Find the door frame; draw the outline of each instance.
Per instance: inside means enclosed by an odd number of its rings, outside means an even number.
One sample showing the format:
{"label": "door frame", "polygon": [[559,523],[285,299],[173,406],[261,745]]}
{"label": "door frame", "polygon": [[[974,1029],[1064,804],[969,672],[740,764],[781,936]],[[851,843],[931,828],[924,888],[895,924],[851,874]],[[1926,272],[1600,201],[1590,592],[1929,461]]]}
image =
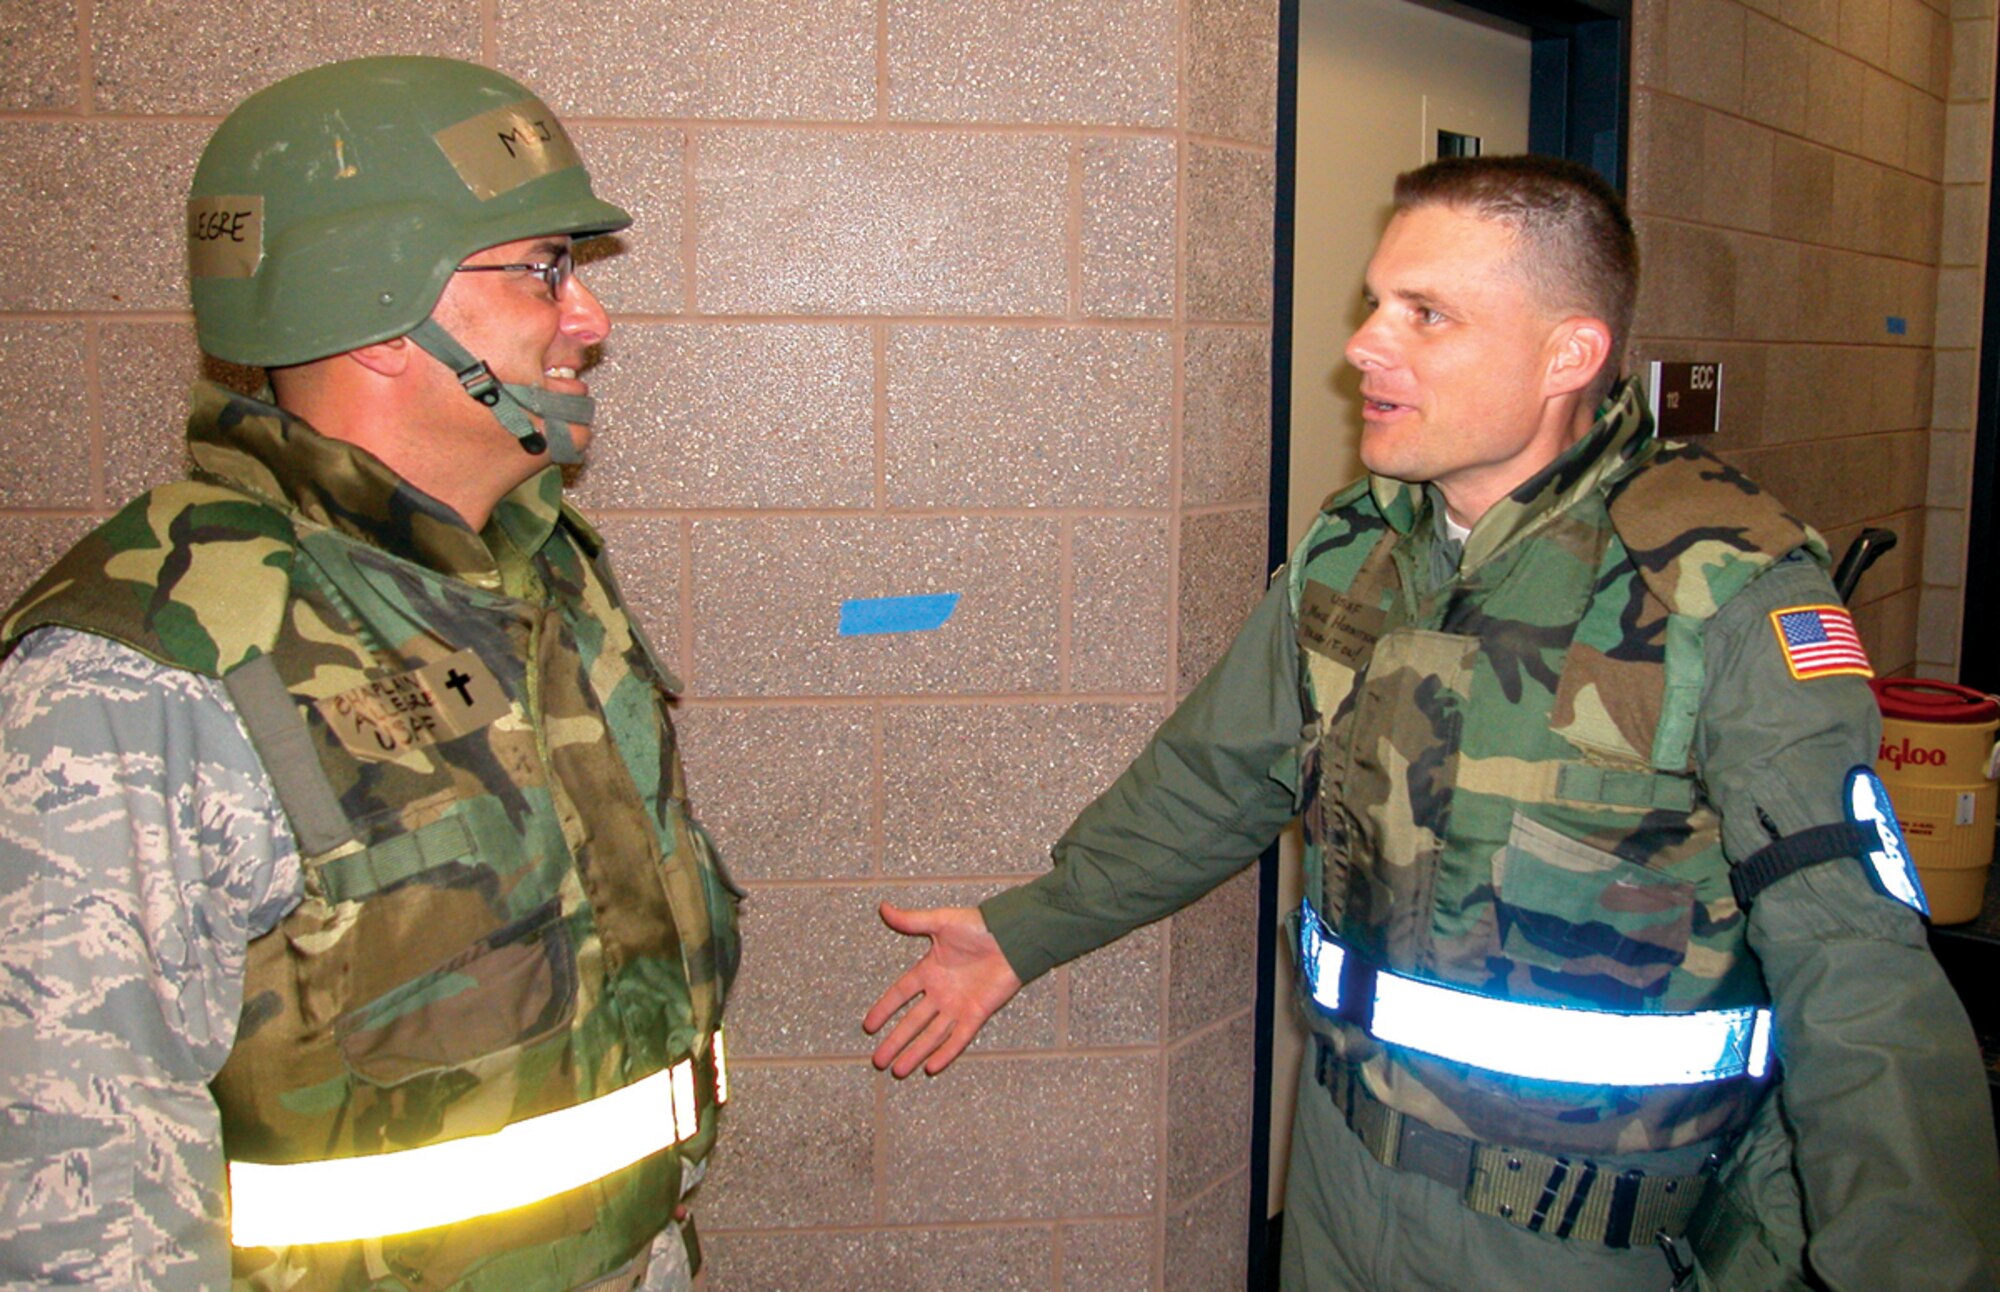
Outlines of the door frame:
{"label": "door frame", "polygon": [[[1992,657],[1991,645],[2000,629],[2000,572],[1991,558],[1996,538],[1996,486],[2000,486],[2000,325],[2000,216],[2000,184],[1992,184],[1989,166],[1987,227],[1981,331],[1977,353],[1977,404],[1971,451],[1966,556],[1961,584],[1961,620],[1957,681],[1986,693],[2000,692],[2000,661]],[[2000,118],[1995,118],[1994,139],[2000,142]]]}

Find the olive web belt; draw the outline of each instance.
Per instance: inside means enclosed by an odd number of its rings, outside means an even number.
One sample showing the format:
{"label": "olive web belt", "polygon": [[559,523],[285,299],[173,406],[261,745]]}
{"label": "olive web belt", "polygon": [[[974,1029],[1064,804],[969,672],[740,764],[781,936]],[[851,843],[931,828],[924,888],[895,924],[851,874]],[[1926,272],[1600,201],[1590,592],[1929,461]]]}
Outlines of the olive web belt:
{"label": "olive web belt", "polygon": [[1459,1193],[1468,1210],[1505,1220],[1528,1231],[1613,1248],[1656,1242],[1660,1233],[1676,1238],[1684,1234],[1712,1176],[1713,1156],[1706,1169],[1691,1175],[1654,1174],[1635,1169],[1615,1172],[1587,1159],[1492,1145],[1440,1130],[1388,1107],[1368,1091],[1355,1065],[1340,1060],[1325,1039],[1316,1037],[1316,1077],[1370,1155],[1390,1168],[1425,1176]]}
{"label": "olive web belt", "polygon": [[728,1083],[721,1031],[716,1031],[704,1053],[585,1102],[509,1124],[490,1134],[466,1136],[401,1151],[294,1163],[229,1162],[232,1241],[234,1247],[271,1247],[364,1239],[431,1228],[534,1203],[600,1179],[700,1133],[701,1111],[728,1101]]}

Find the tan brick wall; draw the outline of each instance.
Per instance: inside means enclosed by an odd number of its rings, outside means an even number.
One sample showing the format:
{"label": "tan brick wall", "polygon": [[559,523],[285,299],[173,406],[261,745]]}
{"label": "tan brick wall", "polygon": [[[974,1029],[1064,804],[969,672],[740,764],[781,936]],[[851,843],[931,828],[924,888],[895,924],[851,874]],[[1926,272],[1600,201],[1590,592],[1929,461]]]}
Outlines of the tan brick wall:
{"label": "tan brick wall", "polygon": [[1635,359],[1718,358],[1725,362],[1724,428],[1713,444],[1826,533],[1837,556],[1864,525],[1890,526],[1902,541],[1864,580],[1855,598],[1858,621],[1880,672],[1934,669],[1954,661],[1971,373],[1983,249],[1986,101],[1992,81],[1990,20],[1961,17],[1943,0],[1637,0],[1634,28],[1630,199],[1646,261]]}
{"label": "tan brick wall", "polygon": [[[912,952],[875,923],[875,902],[969,901],[1043,867],[1052,836],[1117,770],[1224,646],[1264,579],[1276,6],[1271,0],[649,0],[584,0],[560,8],[511,0],[277,0],[199,11],[135,0],[57,0],[0,9],[0,392],[13,450],[0,459],[1,597],[132,492],[178,475],[184,389],[198,370],[180,272],[179,205],[201,141],[236,98],[288,72],[336,57],[400,51],[478,58],[523,77],[566,116],[604,191],[640,217],[616,254],[585,264],[617,323],[594,383],[605,413],[578,499],[605,523],[635,607],[693,689],[682,718],[696,800],[747,888],[745,978],[732,1010],[735,1103],[700,1207],[716,1291],[787,1288],[1217,1288],[1240,1284],[1247,1208],[1254,890],[1247,876],[1169,923],[1034,984],[946,1079],[894,1085],[868,1067],[860,1013]],[[937,634],[840,640],[833,629],[844,598],[960,591],[958,615]]]}

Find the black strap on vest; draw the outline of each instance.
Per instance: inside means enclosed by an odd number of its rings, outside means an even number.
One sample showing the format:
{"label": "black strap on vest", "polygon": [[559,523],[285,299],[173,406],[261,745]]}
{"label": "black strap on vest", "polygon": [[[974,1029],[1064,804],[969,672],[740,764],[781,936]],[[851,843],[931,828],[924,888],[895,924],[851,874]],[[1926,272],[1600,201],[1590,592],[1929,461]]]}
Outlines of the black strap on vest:
{"label": "black strap on vest", "polygon": [[1340,975],[1340,1002],[1338,1018],[1372,1034],[1378,967],[1351,946],[1345,946]]}
{"label": "black strap on vest", "polygon": [[1873,828],[1848,822],[1839,822],[1819,826],[1776,839],[1735,866],[1731,872],[1731,883],[1739,906],[1746,910],[1759,894],[1782,878],[1807,867],[1843,858],[1861,858],[1877,844]]}

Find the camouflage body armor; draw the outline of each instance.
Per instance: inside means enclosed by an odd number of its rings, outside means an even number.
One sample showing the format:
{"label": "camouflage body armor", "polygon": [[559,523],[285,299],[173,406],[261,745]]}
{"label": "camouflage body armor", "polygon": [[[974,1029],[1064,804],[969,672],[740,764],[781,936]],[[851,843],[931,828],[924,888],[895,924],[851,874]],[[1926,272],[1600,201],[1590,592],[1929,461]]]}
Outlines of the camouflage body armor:
{"label": "camouflage body armor", "polygon": [[[1333,497],[1295,557],[1289,575],[1313,740],[1305,758],[1306,893],[1337,940],[1380,967],[1489,996],[1606,1011],[1675,1013],[1764,1003],[1761,975],[1745,947],[1745,918],[1733,898],[1719,828],[1689,755],[1703,682],[1703,623],[1769,563],[1800,548],[1825,561],[1822,541],[1741,475],[1700,451],[1658,441],[1634,383],[1624,383],[1586,440],[1485,515],[1454,563],[1423,490],[1387,480],[1364,481]],[[1763,1087],[1748,1078],[1652,1088],[1525,1080],[1380,1044],[1361,1029],[1306,1009],[1317,1032],[1381,1106],[1449,1135],[1554,1154],[1631,1154],[1718,1143],[1746,1118]]]}
{"label": "camouflage body armor", "polygon": [[[709,1151],[721,1085],[719,1020],[737,956],[733,893],[689,812],[664,693],[675,687],[620,606],[593,532],[563,505],[553,467],[506,498],[482,538],[373,460],[269,406],[204,386],[189,425],[195,480],[145,494],[87,538],[26,595],[4,628],[8,646],[40,625],[60,624],[116,638],[170,665],[224,679],[278,792],[303,854],[303,902],[249,948],[240,1033],[214,1085],[231,1164],[236,1286],[287,1289],[580,1287],[633,1262],[671,1218],[684,1165]],[[529,1206],[411,1232],[393,1223],[365,1234],[244,1242],[248,1164],[412,1162],[422,1150],[558,1113],[567,1147],[586,1147],[570,1113],[647,1080],[672,1102],[664,1148]],[[287,1208],[311,1221],[318,1203]]]}

